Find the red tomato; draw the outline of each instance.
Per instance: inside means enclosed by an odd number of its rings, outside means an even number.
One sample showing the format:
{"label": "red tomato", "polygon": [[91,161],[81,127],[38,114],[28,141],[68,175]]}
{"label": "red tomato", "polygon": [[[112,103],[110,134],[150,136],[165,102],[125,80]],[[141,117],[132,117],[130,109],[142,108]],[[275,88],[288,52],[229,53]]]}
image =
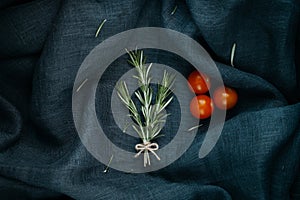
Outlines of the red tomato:
{"label": "red tomato", "polygon": [[190,110],[193,116],[199,119],[205,119],[211,116],[211,115],[213,111],[213,106],[211,98],[206,95],[198,95],[193,98],[190,103]]}
{"label": "red tomato", "polygon": [[224,89],[221,87],[220,87],[216,89],[213,96],[213,100],[216,106],[220,109],[225,110],[233,108],[236,104],[238,100],[238,97],[237,92],[233,89],[228,87],[224,87]]}
{"label": "red tomato", "polygon": [[204,94],[209,90],[210,86],[210,80],[208,76],[195,70],[189,75],[188,80],[190,90],[196,94]]}

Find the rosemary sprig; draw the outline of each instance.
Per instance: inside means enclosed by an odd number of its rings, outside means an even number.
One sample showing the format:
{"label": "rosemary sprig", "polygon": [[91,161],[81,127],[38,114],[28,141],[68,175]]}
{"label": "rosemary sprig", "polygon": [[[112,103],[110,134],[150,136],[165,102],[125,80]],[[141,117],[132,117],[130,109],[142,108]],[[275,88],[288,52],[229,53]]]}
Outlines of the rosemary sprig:
{"label": "rosemary sprig", "polygon": [[140,89],[134,93],[141,104],[141,116],[128,91],[127,85],[124,81],[119,83],[117,86],[117,92],[119,97],[125,106],[129,109],[130,113],[129,117],[132,117],[135,123],[132,126],[142,140],[144,144],[145,144],[158,137],[161,136],[160,133],[162,129],[168,115],[170,115],[162,111],[173,101],[172,91],[175,79],[176,77],[164,71],[163,78],[159,84],[158,89],[156,96],[154,105],[151,104],[154,95],[150,85],[151,81],[150,72],[152,64],[148,65],[150,66],[145,65],[146,60],[142,51],[135,50],[131,52],[127,52],[130,58],[129,63],[135,67],[137,75],[133,76],[138,82]]}

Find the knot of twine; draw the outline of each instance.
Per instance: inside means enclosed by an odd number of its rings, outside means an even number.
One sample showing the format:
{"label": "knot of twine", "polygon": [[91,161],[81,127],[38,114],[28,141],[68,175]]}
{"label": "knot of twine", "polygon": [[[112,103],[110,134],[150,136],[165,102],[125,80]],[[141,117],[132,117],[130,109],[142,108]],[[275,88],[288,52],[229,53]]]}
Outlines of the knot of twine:
{"label": "knot of twine", "polygon": [[137,158],[143,151],[144,153],[144,166],[145,168],[148,163],[150,166],[150,159],[149,152],[151,152],[159,161],[160,159],[160,157],[154,152],[159,149],[159,145],[157,143],[145,142],[141,144],[137,144],[135,147],[135,149],[139,152],[133,157]]}

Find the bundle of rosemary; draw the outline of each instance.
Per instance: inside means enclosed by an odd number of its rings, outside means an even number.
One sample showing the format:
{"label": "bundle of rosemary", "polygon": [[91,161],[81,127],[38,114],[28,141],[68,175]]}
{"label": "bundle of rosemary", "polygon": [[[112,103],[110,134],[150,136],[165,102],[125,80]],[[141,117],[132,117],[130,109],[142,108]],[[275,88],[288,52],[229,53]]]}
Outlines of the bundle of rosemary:
{"label": "bundle of rosemary", "polygon": [[137,50],[130,52],[126,51],[130,57],[129,63],[136,68],[137,75],[132,77],[138,81],[139,89],[135,93],[135,95],[141,104],[141,115],[139,112],[136,105],[132,99],[130,95],[125,81],[120,82],[117,86],[117,92],[120,99],[129,110],[130,112],[129,116],[133,119],[134,123],[132,125],[133,128],[139,136],[143,143],[135,145],[135,149],[139,152],[134,156],[137,157],[144,152],[144,168],[147,164],[150,165],[150,158],[149,154],[150,152],[160,161],[160,157],[154,152],[160,148],[157,143],[153,142],[154,139],[161,136],[161,132],[163,125],[166,121],[168,114],[164,110],[170,103],[173,99],[172,92],[175,79],[175,76],[170,74],[165,71],[164,72],[162,79],[160,83],[158,83],[158,88],[157,93],[155,99],[155,104],[151,104],[152,100],[154,96],[153,91],[150,86],[151,80],[149,73],[151,69],[152,63],[147,66],[143,51]]}

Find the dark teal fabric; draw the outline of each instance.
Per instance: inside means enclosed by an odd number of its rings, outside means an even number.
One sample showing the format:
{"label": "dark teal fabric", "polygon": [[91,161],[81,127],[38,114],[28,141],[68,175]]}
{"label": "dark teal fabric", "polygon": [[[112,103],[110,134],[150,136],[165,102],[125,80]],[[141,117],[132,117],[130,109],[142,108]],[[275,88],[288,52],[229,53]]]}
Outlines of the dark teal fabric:
{"label": "dark teal fabric", "polygon": [[[300,69],[299,0],[229,0],[189,0],[185,1],[163,0],[109,0],[67,0],[63,1],[53,0],[19,1],[6,0],[0,2],[0,195],[1,199],[154,199],[261,200],[277,200],[300,199]],[[181,158],[169,166],[156,172],[144,174],[128,174],[111,169],[109,173],[103,174],[105,166],[92,157],[81,143],[74,126],[71,109],[73,84],[78,69],[84,59],[94,47],[109,37],[129,29],[149,26],[164,27],[178,31],[193,37],[207,50],[216,62],[226,85],[236,88],[239,94],[239,101],[236,107],[229,113],[220,139],[211,153],[203,159],[198,159],[198,152],[205,134],[206,125],[200,129],[193,144]],[[101,113],[110,106],[109,98],[117,76],[121,76],[126,67],[121,59],[112,64],[99,83],[96,106],[99,120],[117,129],[113,121]],[[147,55],[151,61],[181,67],[183,73],[186,77],[193,69],[186,62],[160,51],[149,51]],[[233,42],[237,44],[235,59],[235,68],[230,66],[230,53]],[[108,20],[96,39],[95,33],[102,19]],[[177,9],[174,15],[169,14],[177,4]],[[172,127],[167,130],[176,132]]]}

